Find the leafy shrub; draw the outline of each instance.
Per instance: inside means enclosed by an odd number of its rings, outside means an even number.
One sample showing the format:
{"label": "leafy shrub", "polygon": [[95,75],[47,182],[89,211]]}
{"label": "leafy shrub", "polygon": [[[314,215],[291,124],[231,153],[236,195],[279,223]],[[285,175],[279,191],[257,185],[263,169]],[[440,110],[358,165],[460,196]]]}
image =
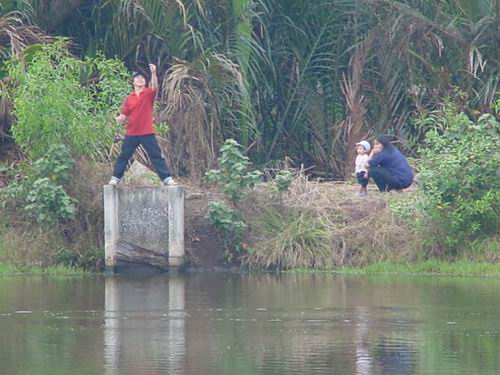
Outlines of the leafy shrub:
{"label": "leafy shrub", "polygon": [[229,234],[231,238],[241,239],[243,233],[246,228],[246,224],[242,221],[240,215],[233,209],[221,202],[211,202],[209,205],[209,218],[212,224],[218,229],[225,233]]}
{"label": "leafy shrub", "polygon": [[452,103],[446,102],[442,110],[434,118],[434,127],[427,132],[424,145],[420,150],[421,160],[420,177],[424,195],[424,210],[433,220],[433,226],[437,225],[444,237],[447,246],[455,247],[465,240],[493,234],[498,228],[498,212],[500,208],[500,186],[499,181],[500,151],[500,124],[492,115],[484,114],[475,124],[464,113],[459,113]]}
{"label": "leafy shrub", "polygon": [[127,73],[122,63],[117,60],[106,59],[99,55],[94,58],[83,61],[77,59],[70,54],[64,40],[60,40],[52,44],[42,45],[35,49],[28,59],[11,61],[9,65],[9,74],[15,81],[13,90],[15,123],[11,129],[17,144],[21,146],[32,160],[42,157],[51,145],[67,145],[74,155],[86,155],[100,159],[112,142],[115,131],[110,115],[117,111],[124,95],[128,90]]}
{"label": "leafy shrub", "polygon": [[206,173],[206,177],[209,182],[213,182],[222,185],[223,191],[233,203],[238,202],[246,189],[254,186],[260,179],[263,174],[259,171],[250,171],[251,164],[248,157],[244,156],[241,150],[242,147],[234,139],[227,139],[221,149],[221,155],[218,160],[220,169],[210,171]]}
{"label": "leafy shrub", "polygon": [[73,218],[75,211],[75,201],[68,195],[64,189],[64,185],[68,183],[70,176],[70,172],[73,165],[73,161],[67,148],[61,145],[56,145],[48,149],[45,156],[35,161],[28,167],[23,176],[19,177],[5,189],[1,193],[4,206],[9,206],[14,209],[21,206],[28,218],[40,224],[53,224],[60,220],[63,221]]}
{"label": "leafy shrub", "polygon": [[34,181],[30,189],[23,190],[25,202],[24,210],[40,224],[47,223],[52,223],[58,220],[67,220],[73,218],[75,211],[73,199],[67,195],[62,186],[54,184],[49,178],[42,178]]}
{"label": "leafy shrub", "polygon": [[273,186],[276,191],[281,194],[282,194],[288,191],[290,187],[293,180],[293,173],[288,170],[280,170],[276,175],[273,181]]}
{"label": "leafy shrub", "polygon": [[247,225],[242,220],[240,215],[233,208],[229,207],[224,203],[219,201],[209,203],[208,217],[211,223],[222,235],[226,249],[225,254],[225,259],[229,261],[234,260],[235,256],[241,249],[241,243],[245,229],[246,231]]}
{"label": "leafy shrub", "polygon": [[[262,174],[260,171],[250,171],[251,164],[248,157],[244,156],[241,150],[241,146],[233,139],[227,139],[221,149],[221,156],[218,158],[220,169],[207,171],[206,175],[207,181],[221,184],[225,195],[235,204],[241,199],[246,189],[253,187],[255,183],[259,181]],[[215,228],[220,231],[224,239],[226,250],[226,259],[233,260],[235,256],[241,249],[241,242],[246,226],[235,209],[228,206],[223,202],[218,201],[210,203],[208,215],[210,221]]]}

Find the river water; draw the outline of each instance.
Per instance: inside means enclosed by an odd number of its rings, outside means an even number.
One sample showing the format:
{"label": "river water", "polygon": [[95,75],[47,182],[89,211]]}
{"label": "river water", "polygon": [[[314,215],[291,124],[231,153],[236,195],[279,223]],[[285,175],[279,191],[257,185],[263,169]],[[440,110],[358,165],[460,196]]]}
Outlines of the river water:
{"label": "river water", "polygon": [[24,276],[0,277],[0,375],[114,374],[124,375],[183,374],[494,374],[500,374],[500,280],[492,278],[413,276],[359,276],[328,274],[276,274],[190,273],[185,275],[56,277]]}

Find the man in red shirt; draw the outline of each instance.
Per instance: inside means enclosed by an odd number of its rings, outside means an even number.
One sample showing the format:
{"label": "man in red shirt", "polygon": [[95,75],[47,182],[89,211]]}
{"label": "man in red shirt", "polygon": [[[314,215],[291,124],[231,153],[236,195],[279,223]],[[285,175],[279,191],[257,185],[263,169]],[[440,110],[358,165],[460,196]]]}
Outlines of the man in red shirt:
{"label": "man in red shirt", "polygon": [[128,163],[133,154],[139,145],[142,145],[146,151],[159,177],[164,185],[176,185],[162,155],[156,139],[153,122],[153,106],[158,87],[158,83],[155,65],[150,64],[151,80],[149,87],[147,86],[146,77],[141,73],[136,72],[133,76],[133,82],[134,90],[125,100],[122,106],[121,114],[116,119],[118,122],[126,125],[126,135],[122,145],[121,152],[115,164],[112,177],[108,184],[112,185],[116,185],[121,181]]}

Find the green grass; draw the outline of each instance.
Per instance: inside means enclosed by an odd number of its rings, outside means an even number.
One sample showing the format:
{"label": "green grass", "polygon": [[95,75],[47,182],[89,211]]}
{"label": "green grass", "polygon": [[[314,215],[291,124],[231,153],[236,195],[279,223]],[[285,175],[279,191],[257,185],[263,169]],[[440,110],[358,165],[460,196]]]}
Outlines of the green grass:
{"label": "green grass", "polygon": [[361,267],[343,267],[336,270],[337,272],[346,273],[386,274],[390,273],[409,274],[431,274],[454,275],[489,276],[500,276],[500,263],[493,263],[469,261],[462,260],[450,262],[438,260],[426,260],[428,261],[413,263],[380,262]]}
{"label": "green grass", "polygon": [[333,262],[331,243],[331,235],[327,226],[311,210],[298,208],[281,208],[280,210],[268,209],[263,212],[253,226],[256,233],[261,240],[251,254],[246,259],[247,264],[250,268],[263,269],[273,268],[284,269],[299,267],[320,269],[330,266]]}
{"label": "green grass", "polygon": [[89,273],[85,271],[80,269],[67,267],[60,265],[45,267],[24,266],[22,267],[8,264],[0,263],[0,275],[30,274],[35,275],[56,275],[60,276],[79,275],[83,275]]}

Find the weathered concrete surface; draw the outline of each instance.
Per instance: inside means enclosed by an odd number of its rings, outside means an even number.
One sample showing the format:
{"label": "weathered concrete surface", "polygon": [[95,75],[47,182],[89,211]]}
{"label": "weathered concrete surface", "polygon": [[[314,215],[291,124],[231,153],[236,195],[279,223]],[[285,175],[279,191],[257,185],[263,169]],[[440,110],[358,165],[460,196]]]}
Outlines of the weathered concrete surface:
{"label": "weathered concrete surface", "polygon": [[137,265],[147,265],[162,269],[181,266],[184,261],[184,189],[179,186],[171,187],[167,186],[155,187],[126,187],[105,185],[104,190],[105,232],[105,260],[108,271],[115,271],[124,266]]}

